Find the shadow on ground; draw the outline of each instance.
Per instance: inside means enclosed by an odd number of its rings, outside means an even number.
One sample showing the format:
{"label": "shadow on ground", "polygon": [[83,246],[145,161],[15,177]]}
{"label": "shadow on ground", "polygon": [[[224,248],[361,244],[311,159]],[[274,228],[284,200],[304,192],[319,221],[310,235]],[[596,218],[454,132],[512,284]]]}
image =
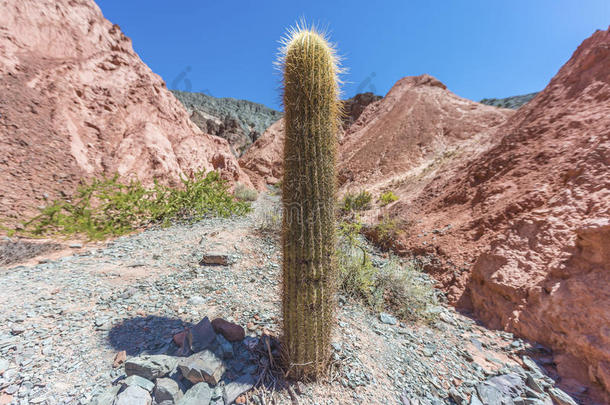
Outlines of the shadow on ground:
{"label": "shadow on ground", "polygon": [[30,259],[47,252],[60,250],[63,246],[61,244],[44,242],[35,242],[16,239],[18,240],[11,240],[4,242],[0,242],[0,266],[7,266]]}
{"label": "shadow on ground", "polygon": [[122,322],[113,326],[108,333],[108,341],[111,346],[118,351],[124,350],[130,356],[134,356],[144,352],[151,354],[162,353],[167,353],[172,346],[172,337],[176,334],[192,326],[192,324],[176,318],[162,317],[151,315],[144,317],[138,317],[126,319]]}

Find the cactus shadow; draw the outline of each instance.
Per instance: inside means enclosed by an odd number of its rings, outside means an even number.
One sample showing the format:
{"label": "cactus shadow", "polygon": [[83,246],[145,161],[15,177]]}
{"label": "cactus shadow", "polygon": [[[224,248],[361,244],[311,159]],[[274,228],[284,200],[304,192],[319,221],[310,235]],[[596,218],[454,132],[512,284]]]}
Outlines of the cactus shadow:
{"label": "cactus shadow", "polygon": [[108,331],[107,340],[109,345],[117,351],[125,350],[128,356],[135,356],[143,353],[152,354],[165,354],[172,349],[176,347],[172,341],[174,335],[194,325],[193,324],[177,318],[163,317],[152,315],[151,316],[128,318],[116,324]]}

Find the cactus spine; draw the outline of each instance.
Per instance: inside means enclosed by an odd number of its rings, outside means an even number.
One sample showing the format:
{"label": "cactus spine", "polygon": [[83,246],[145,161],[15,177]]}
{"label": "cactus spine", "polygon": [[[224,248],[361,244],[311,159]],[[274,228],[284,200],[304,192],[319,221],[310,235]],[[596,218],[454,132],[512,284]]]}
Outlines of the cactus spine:
{"label": "cactus spine", "polygon": [[311,29],[297,27],[290,32],[284,43],[281,65],[283,69],[283,97],[285,125],[282,244],[283,253],[282,294],[284,361],[290,376],[299,379],[314,379],[326,371],[330,354],[331,330],[335,322],[336,291],[335,232],[335,200],[336,178],[335,169],[337,133],[340,113],[337,61],[334,50],[322,35]]}

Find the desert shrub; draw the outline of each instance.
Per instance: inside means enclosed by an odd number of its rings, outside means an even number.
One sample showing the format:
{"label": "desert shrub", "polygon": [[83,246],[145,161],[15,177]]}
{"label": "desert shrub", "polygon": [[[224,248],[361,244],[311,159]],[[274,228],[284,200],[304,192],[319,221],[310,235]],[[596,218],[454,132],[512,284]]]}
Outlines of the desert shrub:
{"label": "desert shrub", "polygon": [[240,183],[237,183],[234,189],[233,194],[236,199],[240,201],[254,201],[257,199],[258,195],[257,191],[246,186]]}
{"label": "desert shrub", "polygon": [[127,184],[120,183],[117,175],[111,178],[96,179],[81,185],[71,199],[56,200],[49,205],[40,210],[40,214],[23,224],[23,233],[32,236],[52,234],[67,235],[82,234],[92,239],[103,239],[110,236],[122,235],[154,222],[167,225],[173,220],[198,220],[208,216],[218,216],[225,217],[244,214],[250,210],[249,204],[236,200],[227,190],[227,185],[217,172],[212,171],[207,174],[200,172],[182,180],[183,188],[172,188],[155,183],[151,189],[145,188],[140,182],[132,181]]}
{"label": "desert shrub", "polygon": [[381,221],[374,226],[371,233],[375,240],[376,244],[385,249],[392,247],[393,243],[401,229],[401,225],[402,223],[398,220],[387,215],[384,215]]}
{"label": "desert shrub", "polygon": [[282,219],[282,212],[281,207],[275,204],[270,204],[264,206],[257,217],[255,224],[255,229],[264,234],[270,234],[279,236],[281,231]]}
{"label": "desert shrub", "polygon": [[379,199],[380,203],[381,206],[385,206],[399,199],[400,198],[396,195],[390,190],[388,190],[380,195]]}
{"label": "desert shrub", "polygon": [[363,190],[358,193],[347,193],[343,198],[341,204],[341,208],[343,212],[361,211],[370,208],[370,204],[372,200],[372,196],[371,193],[365,190]]}
{"label": "desert shrub", "polygon": [[391,310],[404,320],[429,322],[433,320],[435,312],[430,310],[439,305],[432,281],[413,261],[402,264],[397,257],[391,256],[390,260],[377,272],[374,300],[379,310],[383,307]]}
{"label": "desert shrub", "polygon": [[402,263],[399,258],[392,255],[388,260],[378,266],[374,265],[366,248],[366,241],[359,235],[362,225],[358,222],[340,222],[337,255],[339,270],[339,285],[343,294],[357,299],[376,311],[389,310],[404,320],[430,322],[434,317],[434,312],[429,310],[438,305],[436,294],[432,282],[427,275],[420,271],[419,266],[413,262]]}
{"label": "desert shrub", "polygon": [[344,244],[338,251],[337,257],[339,270],[340,288],[345,294],[357,298],[362,299],[368,304],[373,304],[372,299],[378,270],[373,266],[369,256],[365,250],[354,244]]}
{"label": "desert shrub", "polygon": [[370,299],[375,280],[375,274],[377,270],[374,268],[360,238],[360,232],[363,226],[358,219],[354,221],[343,221],[339,224],[337,257],[339,272],[340,287],[342,291],[348,295],[366,300]]}

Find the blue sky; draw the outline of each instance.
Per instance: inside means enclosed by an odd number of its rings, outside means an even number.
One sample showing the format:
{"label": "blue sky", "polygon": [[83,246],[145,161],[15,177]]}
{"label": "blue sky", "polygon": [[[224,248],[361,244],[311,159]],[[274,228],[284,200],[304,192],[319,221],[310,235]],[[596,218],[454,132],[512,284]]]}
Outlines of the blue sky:
{"label": "blue sky", "polygon": [[579,44],[597,29],[606,29],[610,23],[610,0],[483,0],[479,1],[437,0],[367,1],[276,1],[186,0],[182,1],[140,0],[96,0],[106,18],[119,25],[132,40],[135,49],[145,63],[165,80],[169,88],[205,92],[217,97],[230,97],[247,99],[280,109],[279,75],[273,66],[277,53],[278,41],[289,27],[302,17],[328,29],[349,72],[344,75],[343,95],[350,97],[358,92],[371,91],[384,95],[398,79],[408,75],[431,74],[446,84],[451,91],[463,97],[476,100],[488,97],[503,97],[537,91],[543,88],[568,59]]}

